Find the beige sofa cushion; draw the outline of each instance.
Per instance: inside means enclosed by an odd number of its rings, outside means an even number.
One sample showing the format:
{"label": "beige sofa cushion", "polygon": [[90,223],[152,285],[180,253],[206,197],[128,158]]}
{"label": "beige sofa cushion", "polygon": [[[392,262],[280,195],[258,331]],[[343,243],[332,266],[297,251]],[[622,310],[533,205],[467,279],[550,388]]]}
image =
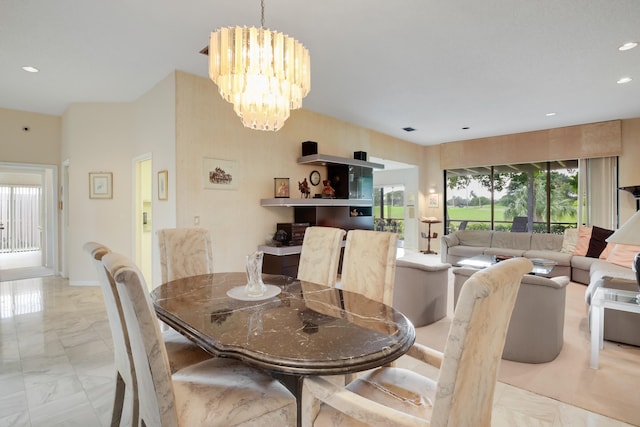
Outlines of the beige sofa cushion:
{"label": "beige sofa cushion", "polygon": [[492,239],[492,232],[484,230],[463,230],[455,232],[458,239],[458,245],[461,246],[486,247],[490,247]]}
{"label": "beige sofa cushion", "polygon": [[563,235],[556,234],[538,233],[532,233],[531,238],[530,249],[533,250],[548,251],[561,252],[564,239]]}
{"label": "beige sofa cushion", "polygon": [[530,249],[531,243],[531,233],[516,233],[510,232],[494,231],[491,243],[491,248],[505,248],[525,251]]}
{"label": "beige sofa cushion", "polygon": [[573,254],[575,252],[576,246],[578,239],[578,228],[567,228],[564,232],[563,240],[562,245],[561,252],[569,254]]}

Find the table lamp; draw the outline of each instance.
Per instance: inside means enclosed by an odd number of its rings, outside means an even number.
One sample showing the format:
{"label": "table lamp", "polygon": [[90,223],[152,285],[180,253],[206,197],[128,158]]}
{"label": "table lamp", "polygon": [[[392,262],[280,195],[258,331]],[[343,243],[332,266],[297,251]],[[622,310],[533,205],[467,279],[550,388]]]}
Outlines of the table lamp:
{"label": "table lamp", "polygon": [[[620,244],[640,246],[640,211],[637,211],[634,215],[609,237],[605,241],[613,243]],[[640,290],[640,252],[635,256],[631,267],[635,273],[639,292]],[[637,299],[640,303],[640,293]]]}

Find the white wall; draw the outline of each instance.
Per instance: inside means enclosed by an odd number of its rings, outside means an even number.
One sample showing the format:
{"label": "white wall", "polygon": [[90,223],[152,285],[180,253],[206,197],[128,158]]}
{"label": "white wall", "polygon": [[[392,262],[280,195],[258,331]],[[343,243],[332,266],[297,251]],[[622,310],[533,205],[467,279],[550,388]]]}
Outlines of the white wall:
{"label": "white wall", "polygon": [[[96,283],[96,273],[88,255],[81,248],[88,241],[96,241],[104,244],[114,251],[131,257],[131,211],[132,189],[131,162],[133,142],[133,108],[131,104],[74,104],[63,114],[62,147],[61,154],[63,159],[68,159],[69,163],[68,213],[68,224],[64,224],[66,236],[65,246],[68,277],[72,285]],[[113,176],[113,199],[89,199],[89,172],[111,172]]]}
{"label": "white wall", "polygon": [[[134,118],[134,136],[133,140],[134,150],[133,156],[138,156],[150,152],[152,156],[152,171],[153,193],[151,198],[152,202],[152,272],[151,285],[160,285],[161,278],[157,237],[156,231],[163,228],[172,228],[176,226],[176,158],[175,73],[172,73],[136,101],[133,106]],[[157,173],[161,170],[168,170],[168,201],[159,201],[157,197]]]}

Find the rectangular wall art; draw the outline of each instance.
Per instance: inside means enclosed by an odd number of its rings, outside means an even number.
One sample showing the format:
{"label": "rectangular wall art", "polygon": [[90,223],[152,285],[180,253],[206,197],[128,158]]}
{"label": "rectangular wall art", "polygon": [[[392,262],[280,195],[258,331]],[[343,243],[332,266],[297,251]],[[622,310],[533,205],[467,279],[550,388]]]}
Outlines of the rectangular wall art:
{"label": "rectangular wall art", "polygon": [[163,170],[158,172],[158,200],[168,200],[168,170]]}
{"label": "rectangular wall art", "polygon": [[204,158],[202,174],[204,189],[236,190],[238,186],[238,165],[236,161],[225,160],[209,158]]}
{"label": "rectangular wall art", "polygon": [[89,195],[90,199],[112,199],[112,173],[108,172],[89,172],[89,184],[90,188]]}

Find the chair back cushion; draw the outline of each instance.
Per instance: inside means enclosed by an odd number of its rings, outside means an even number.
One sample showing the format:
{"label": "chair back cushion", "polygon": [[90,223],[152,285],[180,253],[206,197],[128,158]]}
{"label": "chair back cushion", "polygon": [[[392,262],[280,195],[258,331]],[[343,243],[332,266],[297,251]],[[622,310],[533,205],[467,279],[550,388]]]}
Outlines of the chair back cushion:
{"label": "chair back cushion", "polygon": [[341,285],[344,290],[360,293],[371,299],[391,306],[393,302],[393,289],[395,278],[395,266],[398,234],[394,233],[363,230],[350,230],[347,235],[341,278]]}
{"label": "chair back cushion", "polygon": [[162,229],[158,231],[162,282],[166,282],[190,276],[213,273],[213,259],[211,238],[208,230],[203,228],[177,228],[175,229]]}
{"label": "chair back cushion", "polygon": [[437,389],[431,425],[450,426],[472,425],[477,426],[490,426],[493,399],[498,367],[504,347],[507,330],[522,277],[532,269],[532,263],[524,258],[513,258],[474,273],[463,285],[456,307],[445,349]]}
{"label": "chair back cushion", "polygon": [[127,385],[132,385],[131,372],[131,361],[129,355],[129,339],[128,335],[124,329],[124,319],[121,304],[116,292],[116,287],[113,279],[102,263],[103,256],[111,252],[109,248],[99,243],[93,242],[88,242],[82,248],[89,254],[96,269],[101,287],[114,347],[114,359],[115,367],[117,371]]}
{"label": "chair back cushion", "polygon": [[346,232],[342,229],[329,227],[314,226],[306,228],[303,241],[298,269],[298,279],[315,283],[322,284],[326,286],[334,287],[336,282],[343,238]]}
{"label": "chair back cushion", "polygon": [[115,253],[111,253],[103,256],[103,264],[114,279],[116,284],[117,294],[121,301],[127,332],[130,338],[132,356],[138,388],[139,416],[146,426],[178,426],[169,362],[158,322],[145,281],[141,273],[134,263],[125,256]]}

